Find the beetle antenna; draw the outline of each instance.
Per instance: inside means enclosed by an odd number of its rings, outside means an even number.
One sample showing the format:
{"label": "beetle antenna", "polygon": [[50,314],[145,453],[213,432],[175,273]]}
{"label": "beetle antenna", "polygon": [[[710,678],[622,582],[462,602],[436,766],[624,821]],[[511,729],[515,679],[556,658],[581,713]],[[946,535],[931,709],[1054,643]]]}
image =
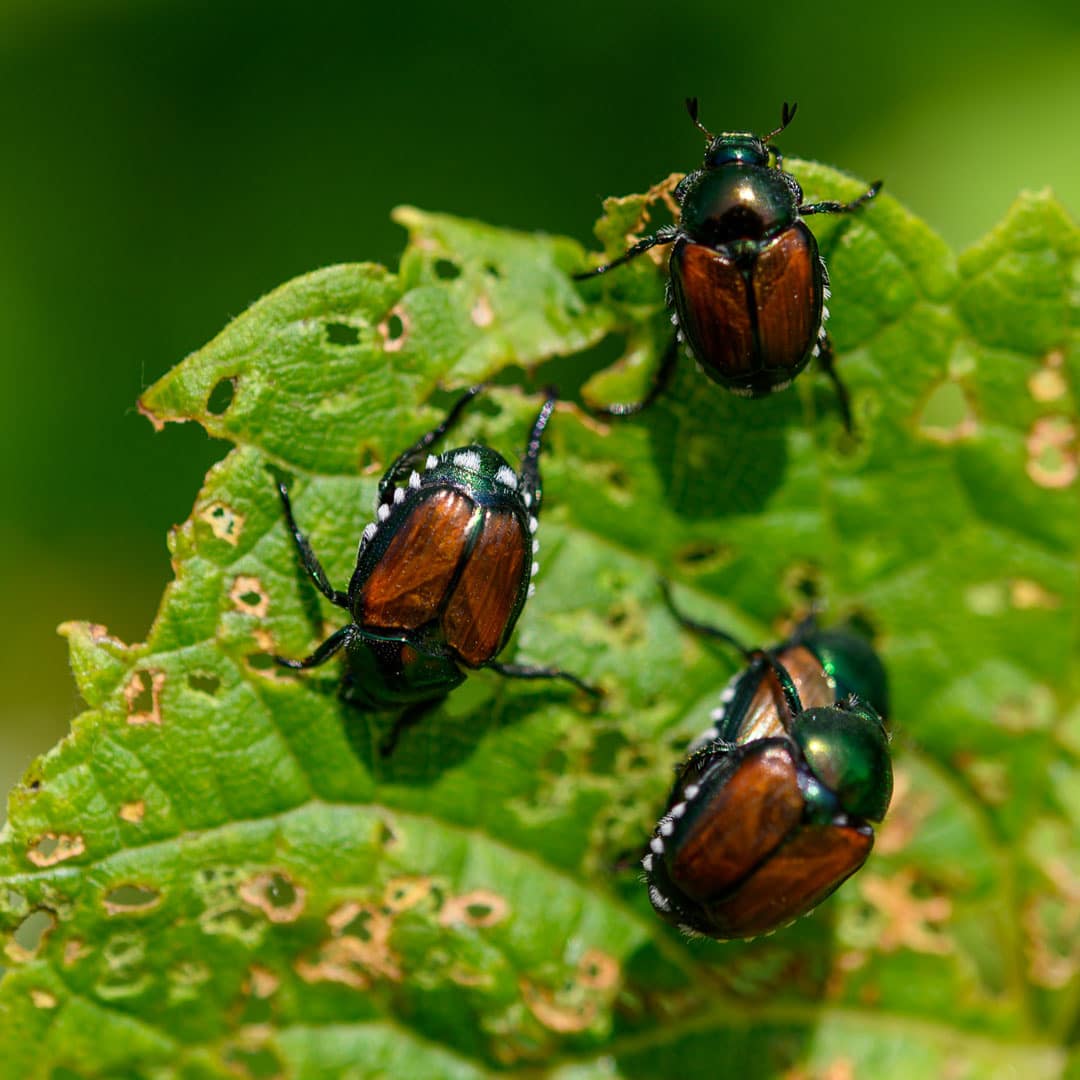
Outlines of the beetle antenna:
{"label": "beetle antenna", "polygon": [[688,97],[685,102],[688,113],[693,123],[705,136],[708,141],[712,142],[715,137],[700,121],[698,117],[698,111],[699,103],[697,97]]}
{"label": "beetle antenna", "polygon": [[783,132],[793,119],[796,113],[798,106],[797,102],[789,104],[784,101],[782,109],[782,117],[780,126],[761,138],[761,143],[767,143],[773,138]]}
{"label": "beetle antenna", "polygon": [[671,593],[670,584],[665,578],[659,578],[658,582],[665,604],[676,620],[686,629],[699,635],[723,641],[737,650],[748,663],[757,658],[759,652],[749,649],[734,636],[723,630],[697,621],[687,616],[676,606]]}

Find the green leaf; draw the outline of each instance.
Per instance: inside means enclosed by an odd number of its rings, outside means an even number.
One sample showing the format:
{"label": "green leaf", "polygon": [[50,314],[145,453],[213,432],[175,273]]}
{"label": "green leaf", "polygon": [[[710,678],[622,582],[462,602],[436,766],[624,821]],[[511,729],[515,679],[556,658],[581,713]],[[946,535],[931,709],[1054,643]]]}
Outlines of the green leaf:
{"label": "green leaf", "polygon": [[[339,703],[335,664],[300,676],[272,667],[268,652],[302,656],[342,620],[304,578],[283,522],[270,469],[291,474],[297,515],[336,585],[347,581],[379,476],[395,453],[437,422],[457,389],[488,378],[498,385],[466,414],[459,433],[517,455],[546,382],[596,401],[639,389],[667,339],[661,266],[646,257],[603,279],[573,283],[587,256],[572,240],[523,235],[405,208],[397,213],[411,236],[397,275],[373,265],[334,266],[290,282],[258,303],[149,390],[140,405],[155,423],[193,419],[236,446],[208,475],[189,519],[169,537],[175,572],[145,644],[124,644],[96,625],[66,624],[74,672],[89,708],[13,794],[0,845],[0,918],[9,969],[0,987],[0,1077],[481,1077],[507,1071],[570,1078],[761,1076],[1060,1076],[1075,1073],[1080,991],[1080,743],[1077,275],[1080,233],[1049,195],[1024,195],[990,237],[960,258],[887,195],[851,219],[813,220],[834,282],[831,327],[861,437],[844,436],[827,382],[812,371],[764,402],[736,400],[682,365],[673,391],[640,419],[602,424],[564,401],[548,429],[540,585],[506,657],[562,665],[606,690],[598,709],[563,685],[515,684],[481,671],[404,734],[393,758],[379,759],[380,723]],[[755,943],[686,940],[656,920],[634,872],[617,868],[648,837],[686,738],[700,729],[735,661],[681,633],[659,599],[661,573],[696,614],[754,641],[776,640],[814,586],[834,618],[859,617],[876,632],[893,684],[897,794],[869,865],[812,916]],[[636,196],[611,202],[597,233],[613,254],[661,203]],[[793,164],[809,199],[854,196],[861,185],[818,165]]]}

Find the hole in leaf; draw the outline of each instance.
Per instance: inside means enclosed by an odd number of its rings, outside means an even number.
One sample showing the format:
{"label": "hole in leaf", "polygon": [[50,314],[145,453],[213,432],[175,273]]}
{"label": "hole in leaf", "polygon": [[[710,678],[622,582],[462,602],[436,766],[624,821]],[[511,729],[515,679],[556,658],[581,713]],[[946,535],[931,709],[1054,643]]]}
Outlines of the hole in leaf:
{"label": "hole in leaf", "polygon": [[42,780],[34,778],[36,779],[30,781],[27,785],[28,790],[35,792],[40,791],[42,784]]}
{"label": "hole in leaf", "polygon": [[153,706],[152,681],[139,675],[138,684],[131,683],[134,692],[128,699],[129,712],[144,713],[152,712]]}
{"label": "hole in leaf", "polygon": [[335,926],[335,931],[338,935],[352,937],[362,941],[373,941],[375,936],[371,928],[378,914],[370,908],[362,907],[354,912],[343,909],[339,914],[345,913],[351,916],[347,921],[341,922]]}
{"label": "hole in leaf", "polygon": [[326,339],[328,344],[336,346],[351,346],[359,343],[359,328],[346,323],[332,322],[326,325]]}
{"label": "hole in leaf", "polygon": [[443,258],[437,260],[434,265],[434,271],[436,276],[442,280],[453,280],[457,278],[461,275],[461,270],[459,266],[450,260]]}
{"label": "hole in leaf", "polygon": [[439,920],[441,925],[445,926],[462,924],[474,927],[490,927],[503,921],[509,913],[509,903],[500,895],[485,889],[479,889],[454,897],[448,898],[440,913]]}
{"label": "hole in leaf", "polygon": [[240,612],[262,619],[268,615],[270,602],[269,597],[266,593],[259,578],[251,575],[238,575],[235,580],[230,590],[229,595],[235,606]]}
{"label": "hole in leaf", "polygon": [[365,444],[361,450],[358,461],[360,472],[365,475],[371,475],[380,474],[384,471],[382,462],[379,456],[378,449],[369,444]]}
{"label": "hole in leaf", "polygon": [[432,881],[427,877],[395,879],[388,883],[384,893],[384,907],[394,914],[412,908],[432,893]]}
{"label": "hole in leaf", "polygon": [[1068,419],[1062,416],[1042,417],[1035,422],[1027,438],[1027,449],[1028,453],[1027,472],[1030,478],[1041,487],[1054,489],[1068,486],[1076,479],[1078,472],[1077,429]]}
{"label": "hole in leaf", "polygon": [[216,694],[221,684],[220,678],[216,674],[205,672],[192,672],[188,677],[188,681],[190,688],[196,691],[210,695]]}
{"label": "hole in leaf", "polygon": [[160,697],[165,681],[165,672],[147,669],[146,671],[134,671],[124,689],[123,694],[128,710],[128,722],[134,725],[161,724]]}
{"label": "hole in leaf", "polygon": [[625,624],[629,614],[625,604],[619,603],[609,609],[605,618],[607,623],[611,628],[616,629]]}
{"label": "hole in leaf", "polygon": [[80,855],[85,851],[85,843],[81,835],[56,834],[49,832],[40,837],[28,848],[27,856],[34,865],[44,868]]}
{"label": "hole in leaf", "polygon": [[705,540],[696,540],[688,543],[679,548],[675,554],[675,561],[684,568],[692,570],[701,570],[711,564],[716,564],[729,560],[732,553],[730,547]]}
{"label": "hole in leaf", "polygon": [[228,507],[220,503],[212,503],[204,508],[198,516],[209,525],[214,536],[234,546],[238,544],[240,533],[244,523],[244,517],[237,514]]}
{"label": "hole in leaf", "polygon": [[221,416],[227,411],[233,401],[236,381],[235,377],[230,377],[219,380],[208,397],[206,408],[208,413],[215,416]]}
{"label": "hole in leaf", "polygon": [[794,606],[803,608],[812,606],[817,599],[822,596],[821,569],[816,564],[805,562],[798,562],[785,569],[782,578],[782,587],[785,594]]}
{"label": "hole in leaf", "polygon": [[161,898],[161,893],[157,890],[149,887],[132,884],[123,884],[112,889],[103,896],[103,903],[109,915],[120,915],[128,913],[136,913],[156,907]]}
{"label": "hole in leaf", "polygon": [[610,989],[618,983],[620,976],[620,965],[616,958],[593,947],[582,955],[578,965],[578,980],[581,985],[593,989]]}
{"label": "hole in leaf", "polygon": [[942,383],[933,390],[925,402],[919,420],[919,430],[926,437],[939,442],[949,443],[971,437],[976,431],[975,411],[959,383],[950,380]]}
{"label": "hole in leaf", "polygon": [[37,951],[48,934],[55,928],[57,921],[55,914],[47,909],[37,909],[26,916],[15,929],[12,936],[15,944],[29,956],[33,956]]}
{"label": "hole in leaf", "polygon": [[384,339],[384,351],[396,351],[401,349],[405,343],[408,327],[406,316],[398,309],[393,309],[378,328]]}
{"label": "hole in leaf", "polygon": [[502,274],[498,266],[492,262],[485,263],[483,268],[485,273],[496,279],[500,279]]}
{"label": "hole in leaf", "polygon": [[266,896],[272,907],[281,908],[287,907],[295,901],[297,893],[291,882],[280,874],[273,874],[266,887]]}
{"label": "hole in leaf", "polygon": [[612,488],[618,492],[627,493],[630,491],[630,481],[627,473],[617,466],[612,466],[608,472],[607,479]]}
{"label": "hole in leaf", "polygon": [[240,897],[244,902],[260,909],[270,921],[280,923],[293,921],[302,913],[305,903],[306,894],[303,888],[294,884],[287,875],[276,871],[256,875],[240,887]]}
{"label": "hole in leaf", "polygon": [[399,838],[392,825],[384,819],[380,819],[375,837],[375,841],[380,847],[391,848],[398,844]]}

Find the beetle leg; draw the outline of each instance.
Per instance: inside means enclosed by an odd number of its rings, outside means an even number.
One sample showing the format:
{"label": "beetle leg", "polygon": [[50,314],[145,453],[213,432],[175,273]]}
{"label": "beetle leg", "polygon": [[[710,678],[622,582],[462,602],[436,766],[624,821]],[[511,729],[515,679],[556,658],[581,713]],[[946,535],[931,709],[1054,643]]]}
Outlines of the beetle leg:
{"label": "beetle leg", "polygon": [[539,471],[539,459],[543,434],[557,400],[557,391],[550,387],[545,390],[545,401],[533,425],[522,460],[520,471],[522,482],[522,494],[533,518],[538,517],[542,495],[542,489]]}
{"label": "beetle leg", "polygon": [[319,645],[312,654],[302,659],[295,659],[277,655],[273,656],[274,661],[280,665],[295,670],[304,670],[321,665],[333,657],[336,653],[349,644],[356,634],[356,628],[354,624],[349,624],[336,632]]}
{"label": "beetle leg", "polygon": [[637,402],[623,402],[604,407],[589,408],[590,414],[617,417],[632,416],[642,412],[653,404],[668,389],[677,366],[679,339],[675,336],[665,351],[653,376],[651,384],[644,398]]}
{"label": "beetle leg", "polygon": [[455,424],[466,405],[485,388],[484,384],[478,384],[469,388],[453,405],[441,423],[421,437],[415,444],[400,454],[380,480],[378,491],[379,504],[392,501],[392,492],[398,481],[418,464],[433,443],[443,436]]}
{"label": "beetle leg", "polygon": [[337,606],[348,609],[349,605],[347,593],[334,589],[305,535],[300,530],[295,520],[287,487],[284,482],[279,481],[278,487],[286,518],[287,524],[299,552],[303,566],[324,596]]}
{"label": "beetle leg", "polygon": [[852,418],[849,393],[835,368],[833,351],[830,339],[826,333],[822,333],[817,348],[817,356],[819,364],[824,372],[832,382],[836,393],[842,419],[846,432],[853,437],[855,433]]}
{"label": "beetle leg", "polygon": [[836,201],[824,201],[819,203],[800,206],[797,211],[802,217],[824,213],[846,213],[858,209],[861,205],[875,197],[883,185],[883,181],[879,180],[873,183],[869,189],[856,199],[848,203],[843,203]]}
{"label": "beetle leg", "polygon": [[486,668],[493,670],[505,677],[527,679],[562,679],[571,683],[591,696],[598,698],[602,696],[602,692],[599,688],[589,685],[575,675],[557,668],[535,665],[512,664],[493,661],[485,665]]}
{"label": "beetle leg", "polygon": [[635,258],[655,246],[670,243],[678,236],[678,228],[674,226],[661,226],[655,233],[642,239],[629,248],[625,253],[609,263],[594,268],[590,270],[573,275],[574,280],[585,280],[591,277],[603,274]]}

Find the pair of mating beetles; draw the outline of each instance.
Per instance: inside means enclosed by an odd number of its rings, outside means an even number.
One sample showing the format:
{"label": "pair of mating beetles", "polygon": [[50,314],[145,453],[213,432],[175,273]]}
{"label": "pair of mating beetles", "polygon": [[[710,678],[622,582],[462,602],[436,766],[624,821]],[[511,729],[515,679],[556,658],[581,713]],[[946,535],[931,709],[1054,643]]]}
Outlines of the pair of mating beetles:
{"label": "pair of mating beetles", "polygon": [[[663,918],[688,930],[719,938],[747,937],[774,930],[812,909],[864,863],[891,796],[885,671],[868,644],[846,632],[822,632],[809,622],[774,649],[747,650],[728,635],[678,614],[686,629],[725,640],[740,650],[748,665],[725,689],[711,727],[694,742],[642,861],[653,907]],[[473,387],[453,406],[445,420],[399,456],[379,483],[376,520],[365,529],[348,590],[335,590],[296,523],[286,486],[279,485],[286,518],[306,571],[327,598],[352,618],[305,659],[277,658],[292,670],[316,667],[343,650],[347,661],[341,696],[364,710],[396,710],[397,721],[383,752],[390,753],[401,729],[464,680],[469,669],[488,668],[508,677],[567,680],[593,696],[599,692],[560,668],[498,662],[533,586],[541,492],[539,461],[543,435],[556,400],[550,391],[533,425],[518,472],[491,448],[475,444],[435,455],[431,450],[481,388]],[[606,272],[660,244],[670,244],[668,299],[679,336],[709,376],[737,394],[754,397],[784,388],[816,355],[836,385],[845,423],[851,427],[847,396],[834,370],[824,323],[829,280],[805,215],[850,212],[877,194],[878,183],[853,202],[803,205],[801,188],[766,144],[790,122],[795,110],[784,105],[781,127],[761,138],[747,133],[710,134],[698,121],[696,100],[687,107],[709,142],[703,168],[685,176],[674,192],[682,210],[680,223],[642,239],[617,260],[577,276],[583,278]],[[645,400],[609,410],[619,415],[641,411],[663,390],[676,361],[673,343]]]}

